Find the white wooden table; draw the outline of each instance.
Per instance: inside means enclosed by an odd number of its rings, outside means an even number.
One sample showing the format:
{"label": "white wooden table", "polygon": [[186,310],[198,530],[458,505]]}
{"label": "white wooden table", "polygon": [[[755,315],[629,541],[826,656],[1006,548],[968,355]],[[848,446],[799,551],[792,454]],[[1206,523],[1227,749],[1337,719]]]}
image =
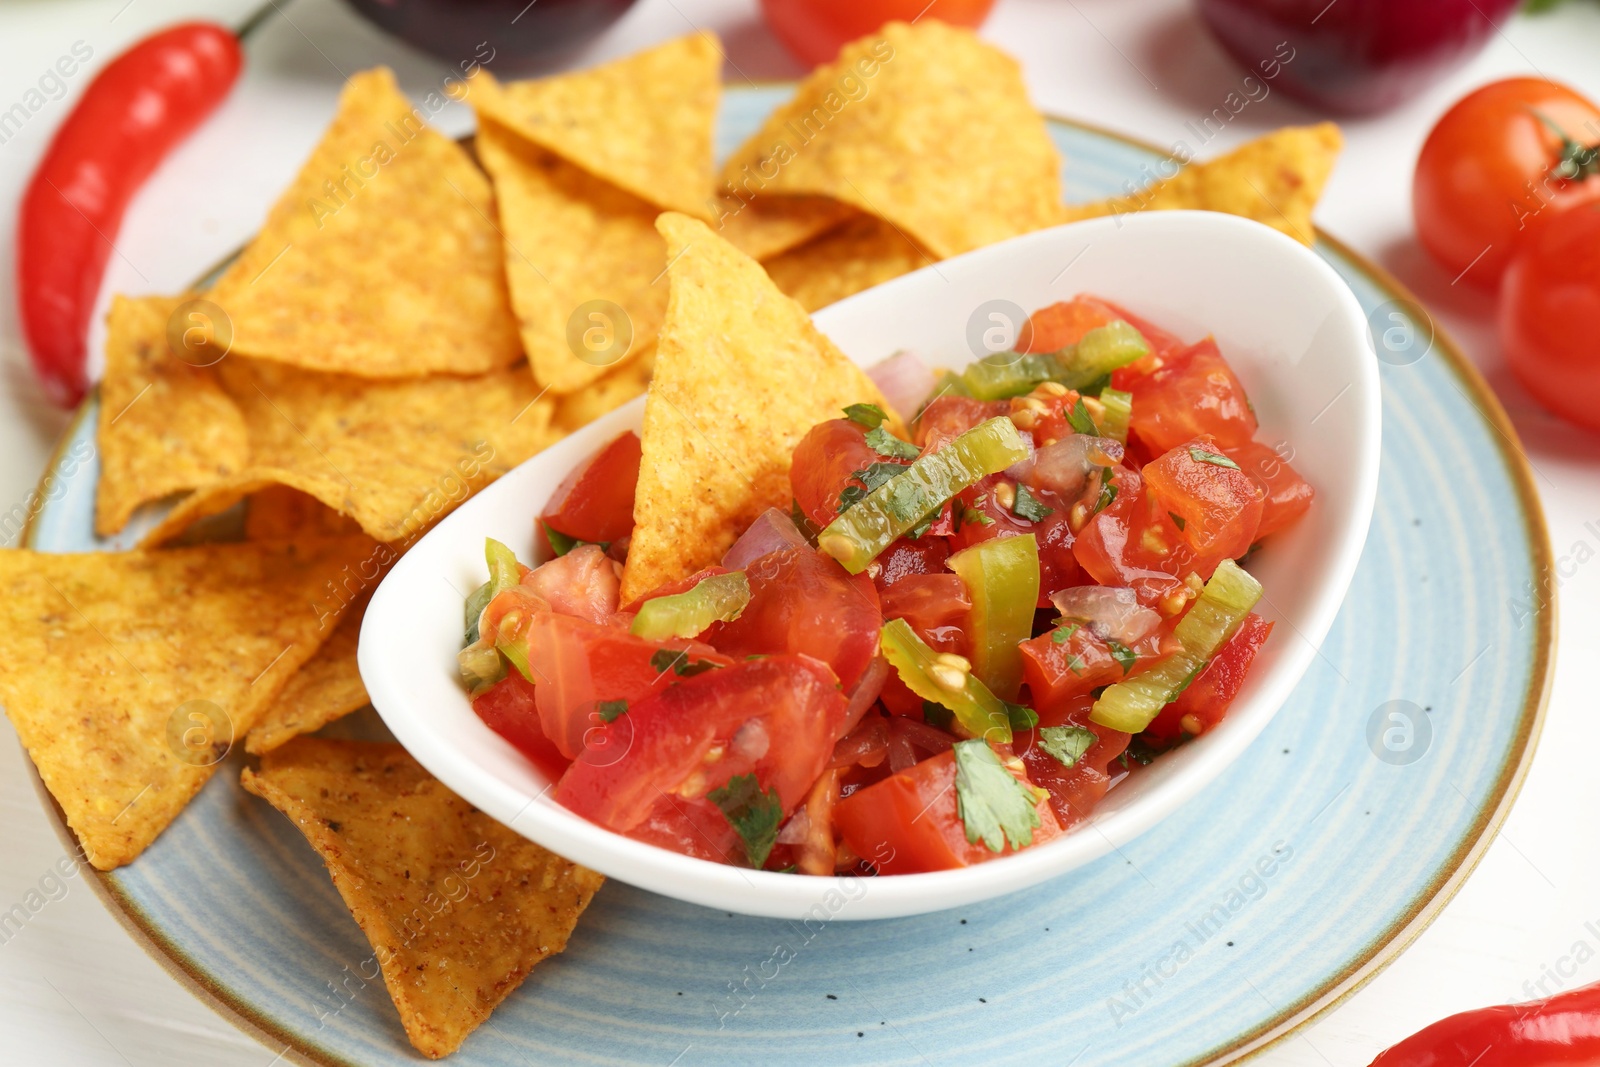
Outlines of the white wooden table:
{"label": "white wooden table", "polygon": [[[1579,0],[1550,15],[1516,20],[1477,60],[1415,102],[1384,117],[1345,124],[1347,147],[1317,215],[1320,224],[1402,278],[1488,374],[1515,420],[1539,478],[1560,569],[1562,661],[1539,753],[1516,809],[1475,875],[1429,930],[1387,971],[1313,1028],[1262,1058],[1273,1067],[1362,1065],[1386,1044],[1452,1011],[1600,980],[1600,851],[1591,846],[1600,786],[1592,765],[1600,743],[1594,684],[1584,680],[1600,627],[1600,568],[1576,562],[1600,549],[1600,440],[1545,417],[1505,373],[1493,338],[1491,301],[1458,288],[1421,254],[1411,232],[1408,183],[1416,151],[1435,117],[1468,88],[1513,73],[1542,72],[1600,99],[1600,4]],[[248,236],[331,116],[342,71],[388,62],[413,93],[436,83],[444,68],[367,29],[336,0],[283,0],[287,15],[251,42],[246,77],[216,119],[167,163],[133,205],[102,293],[172,291]],[[0,1062],[23,1064],[267,1066],[274,1056],[191,996],[127,936],[77,876],[20,931],[0,943]],[[984,33],[1023,60],[1032,92],[1043,109],[1167,143],[1188,137],[1185,125],[1217,108],[1241,77],[1195,21],[1190,0],[1002,0]],[[239,24],[256,0],[12,0],[0,7],[0,112],[20,100],[54,61],[80,41],[93,50],[92,70],[153,28],[201,13]],[[762,28],[753,0],[645,0],[575,63],[613,57],[698,26],[719,31],[738,70],[752,78],[792,77],[797,69]],[[21,353],[14,301],[7,291],[0,306],[0,515],[25,499],[65,418],[43,405]],[[10,725],[0,725],[0,913],[42,886],[64,850],[42,812]],[[33,163],[88,76],[81,73],[0,146],[0,277],[11,277],[15,203]],[[1280,125],[1314,118],[1276,93],[1249,105],[1207,149],[1213,153]],[[439,121],[452,134],[468,129],[471,117],[453,106]]]}

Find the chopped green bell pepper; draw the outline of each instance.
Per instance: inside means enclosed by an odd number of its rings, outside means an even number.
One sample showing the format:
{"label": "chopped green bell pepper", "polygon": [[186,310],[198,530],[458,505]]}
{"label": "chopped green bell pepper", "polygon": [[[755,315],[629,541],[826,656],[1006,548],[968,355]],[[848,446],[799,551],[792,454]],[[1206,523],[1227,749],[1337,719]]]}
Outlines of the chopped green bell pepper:
{"label": "chopped green bell pepper", "polygon": [[1132,397],[1131,393],[1107,387],[1098,396],[1104,408],[1104,414],[1098,426],[1101,436],[1114,439],[1126,444],[1131,418]]}
{"label": "chopped green bell pepper", "polygon": [[908,688],[919,697],[949,709],[964,732],[995,744],[1011,742],[1012,730],[1006,705],[975,676],[958,665],[959,658],[938,652],[923,642],[904,619],[894,618],[885,623],[881,633],[882,653]]}
{"label": "chopped green bell pepper", "polygon": [[1080,392],[1104,376],[1149,354],[1149,344],[1138,330],[1124,321],[1119,320],[1088,331],[1078,343],[1053,355],[1057,368],[1051,379]]}
{"label": "chopped green bell pepper", "polygon": [[715,622],[736,620],[752,598],[745,571],[734,571],[729,573],[709,576],[684,592],[655,598],[644,602],[629,628],[632,635],[651,641],[659,641],[671,638],[694,638]]}
{"label": "chopped green bell pepper", "polygon": [[975,675],[997,696],[1008,701],[1016,699],[1022,680],[1021,642],[1030,638],[1040,585],[1040,565],[1036,537],[1031,534],[982,541],[949,557],[946,565],[965,582],[971,602],[971,634]]}

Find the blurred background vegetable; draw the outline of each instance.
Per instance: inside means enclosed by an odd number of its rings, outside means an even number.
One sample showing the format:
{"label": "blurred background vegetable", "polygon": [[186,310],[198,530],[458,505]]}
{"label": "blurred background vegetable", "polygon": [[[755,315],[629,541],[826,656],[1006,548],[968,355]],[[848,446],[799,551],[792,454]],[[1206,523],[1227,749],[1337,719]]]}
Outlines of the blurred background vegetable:
{"label": "blurred background vegetable", "polygon": [[632,0],[467,0],[348,0],[351,6],[376,25],[416,47],[453,64],[483,58],[493,50],[495,70],[503,75],[524,73],[541,66],[546,61],[593,38],[615,22],[634,4]]}
{"label": "blurred background vegetable", "polygon": [[889,21],[910,21],[923,17],[932,17],[956,26],[979,27],[987,17],[995,0],[821,0],[761,0],[762,10],[771,28],[792,54],[810,67],[831,61],[844,43],[870,33]]}

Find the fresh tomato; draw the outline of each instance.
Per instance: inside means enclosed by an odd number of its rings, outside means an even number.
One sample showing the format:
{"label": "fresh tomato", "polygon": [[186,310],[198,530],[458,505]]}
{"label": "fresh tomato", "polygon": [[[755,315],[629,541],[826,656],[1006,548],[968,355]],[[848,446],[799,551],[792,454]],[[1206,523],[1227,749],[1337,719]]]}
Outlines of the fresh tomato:
{"label": "fresh tomato", "polygon": [[527,572],[522,578],[521,588],[545,601],[553,611],[602,623],[617,611],[620,588],[617,566],[598,545],[584,544]]}
{"label": "fresh tomato", "polygon": [[1210,663],[1173,702],[1164,708],[1146,731],[1152,740],[1161,745],[1175,743],[1186,734],[1195,735],[1206,732],[1220,723],[1241,687],[1257,654],[1275,625],[1252,613],[1245,620],[1235,635],[1217,654]]}
{"label": "fresh tomato", "polygon": [[[614,702],[623,701],[629,708],[682,678],[682,672],[705,662],[727,667],[733,660],[695,642],[654,643],[630,635],[625,630],[554,612],[535,614],[526,629],[528,659],[535,676],[538,719],[543,733],[567,759],[576,759],[584,749],[587,735],[606,721],[606,716],[616,711]],[[671,658],[681,651],[684,657],[681,662]]]}
{"label": "fresh tomato", "polygon": [[1600,196],[1600,165],[1586,147],[1600,139],[1600,111],[1587,99],[1565,86],[1540,78],[1520,77],[1487,84],[1456,103],[1432,129],[1418,157],[1412,188],[1412,206],[1419,239],[1433,258],[1448,272],[1488,289],[1498,284],[1532,218]]}
{"label": "fresh tomato", "polygon": [[1075,344],[1089,331],[1119,320],[1125,321],[1140,331],[1150,345],[1154,356],[1172,355],[1186,346],[1176,336],[1136,316],[1119,306],[1092,296],[1080,295],[1070,300],[1050,305],[1033,313],[1019,335],[1016,347],[1019,352],[1054,352]]}
{"label": "fresh tomato", "polygon": [[630,536],[634,524],[633,507],[641,460],[641,440],[633,431],[627,431],[604,446],[587,461],[572,470],[557,488],[541,513],[539,535],[547,544],[546,527],[577,540],[596,543],[611,543]]}
{"label": "fresh tomato", "polygon": [[1114,683],[1148,666],[1171,648],[1172,637],[1169,630],[1162,628],[1143,638],[1130,648],[1114,650],[1111,644],[1095,635],[1091,627],[1067,622],[1021,644],[1023,672],[1035,710],[1063,706],[1097,688]]}
{"label": "fresh tomato", "polygon": [[1209,435],[1225,448],[1243,445],[1253,439],[1258,424],[1243,387],[1213,340],[1209,337],[1173,355],[1161,359],[1157,367],[1118,386],[1133,393],[1131,428],[1156,456],[1196,436]]}
{"label": "fresh tomato", "polygon": [[1171,516],[1163,509],[1152,507],[1146,496],[1141,474],[1121,467],[1113,468],[1110,484],[1114,497],[1103,488],[1090,507],[1092,514],[1075,535],[1073,554],[1085,573],[1097,584],[1132,588],[1143,606],[1158,607],[1170,616],[1180,609],[1188,588],[1184,580],[1195,567],[1195,557]]}
{"label": "fresh tomato", "polygon": [[789,652],[807,654],[828,665],[845,691],[850,691],[877,653],[883,619],[876,590],[866,573],[851,577],[836,561],[805,546],[767,554],[745,569],[752,598],[735,621],[715,624],[701,637],[722,652],[734,657]]}
{"label": "fresh tomato", "polygon": [[559,778],[570,762],[546,736],[541,727],[536,704],[536,687],[512,669],[504,679],[475,696],[472,701],[473,709],[485,724],[512,744],[553,780]]}
{"label": "fresh tomato", "polygon": [[1261,486],[1263,493],[1263,505],[1260,524],[1256,533],[1257,541],[1290,526],[1309,509],[1314,497],[1314,490],[1277,451],[1257,441],[1251,441],[1242,446],[1225,449],[1225,453]]}
{"label": "fresh tomato", "polygon": [[833,60],[845,44],[872,33],[890,21],[913,21],[924,15],[955,26],[975,27],[982,25],[995,0],[822,0],[762,0],[761,6],[769,26],[794,56],[811,67]]}
{"label": "fresh tomato", "polygon": [[1501,291],[1499,333],[1507,363],[1520,382],[1548,410],[1580,426],[1600,432],[1600,338],[1595,329],[1600,320],[1600,203],[1585,203],[1541,220],[1525,238],[1508,268]]}
{"label": "fresh tomato", "polygon": [[[856,854],[872,862],[881,874],[918,873],[963,867],[1014,853],[1009,845],[1001,852],[990,851],[983,841],[969,842],[959,811],[955,787],[956,767],[954,753],[944,752],[841,799],[833,809],[834,822],[845,842]],[[1035,846],[1060,835],[1059,825],[1046,800],[1038,803],[1041,826],[1032,834]]]}
{"label": "fresh tomato", "polygon": [[925,535],[917,539],[903,537],[892,543],[875,561],[880,565],[874,580],[882,595],[889,587],[906,578],[921,575],[946,574],[945,562],[951,552],[948,540],[943,537]]}
{"label": "fresh tomato", "polygon": [[590,747],[604,758],[579,757],[562,778],[556,791],[557,801],[594,822],[624,832],[639,826],[664,796],[700,800],[738,775],[754,774],[762,790],[776,790],[784,814],[793,811],[829,763],[847,705],[831,672],[822,664],[804,655],[774,655],[696,674],[635,705],[600,729],[606,743],[592,738]]}
{"label": "fresh tomato", "polygon": [[867,490],[860,476],[879,463],[902,465],[906,462],[881,455],[866,443],[864,426],[848,419],[836,419],[821,423],[811,429],[795,448],[790,471],[791,490],[802,512],[819,529],[828,525],[843,508],[845,491],[849,489],[855,494],[864,494]]}
{"label": "fresh tomato", "polygon": [[1195,568],[1201,578],[1208,578],[1221,559],[1235,559],[1244,555],[1255,541],[1260,523],[1264,493],[1261,485],[1223,452],[1211,437],[1198,437],[1166,453],[1141,471],[1152,507],[1165,510],[1195,555]]}
{"label": "fresh tomato", "polygon": [[[1126,750],[1132,735],[1112,730],[1089,721],[1094,698],[1084,695],[1055,707],[1040,709],[1040,722],[1035,729],[1017,732],[1013,745],[1023,761],[1029,779],[1049,791],[1049,803],[1062,827],[1067,828],[1085,819],[1106,793],[1110,784],[1109,764]],[[1073,726],[1087,729],[1096,735],[1095,741],[1069,768],[1037,744],[1038,728]]]}
{"label": "fresh tomato", "polygon": [[938,396],[925,407],[915,424],[915,441],[926,455],[988,419],[1010,413],[1010,404],[1005,401],[984,401],[966,397],[946,394]]}
{"label": "fresh tomato", "polygon": [[969,593],[963,580],[952,572],[909,576],[882,592],[882,609],[884,619],[903,618],[922,639],[943,650],[952,650],[946,639],[947,631],[954,631],[958,641],[961,629],[967,622],[971,607]]}
{"label": "fresh tomato", "polygon": [[705,797],[690,799],[663,793],[639,823],[625,832],[628,837],[693,857],[719,863],[737,863],[741,855],[737,832],[719,808]]}

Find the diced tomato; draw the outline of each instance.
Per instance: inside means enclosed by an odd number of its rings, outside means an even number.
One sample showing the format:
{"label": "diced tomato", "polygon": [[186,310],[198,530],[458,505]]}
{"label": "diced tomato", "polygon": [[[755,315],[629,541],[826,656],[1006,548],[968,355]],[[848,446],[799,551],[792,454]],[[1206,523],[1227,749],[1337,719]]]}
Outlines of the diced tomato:
{"label": "diced tomato", "polygon": [[[1152,740],[1163,745],[1177,742],[1187,733],[1205,733],[1220,723],[1241,687],[1258,652],[1275,625],[1252,613],[1246,619],[1236,634],[1217,654],[1210,663],[1173,702],[1165,707],[1147,730]],[[1199,726],[1200,730],[1192,731],[1183,726],[1187,717],[1190,727]]]}
{"label": "diced tomato", "polygon": [[985,401],[947,394],[937,397],[929,403],[918,418],[915,427],[915,443],[920,446],[925,454],[935,451],[953,439],[991,418],[1009,413],[1010,405],[1008,401]]}
{"label": "diced tomato", "polygon": [[807,518],[819,529],[828,525],[841,512],[841,497],[852,485],[859,494],[867,490],[857,475],[880,463],[905,463],[879,454],[865,442],[865,428],[850,419],[835,419],[815,425],[795,448],[790,469],[790,483],[794,498]]}
{"label": "diced tomato", "polygon": [[[555,792],[558,802],[596,823],[623,832],[637,828],[665,795],[699,800],[737,776],[754,773],[762,790],[776,790],[785,815],[795,809],[830,760],[847,704],[828,668],[804,655],[775,655],[697,674],[665,688],[597,730],[602,734],[563,776]],[[605,754],[590,759],[588,751]]]}
{"label": "diced tomato", "polygon": [[951,551],[948,541],[942,537],[925,535],[915,540],[903,537],[892,543],[875,561],[880,565],[879,573],[874,580],[881,594],[898,581],[910,576],[946,573],[945,562]]}
{"label": "diced tomato", "polygon": [[628,837],[672,851],[717,863],[739,863],[743,856],[737,833],[724,814],[710,801],[704,798],[688,799],[663,793],[641,822],[625,833]]}
{"label": "diced tomato", "polygon": [[1069,522],[1069,506],[1061,501],[1060,506],[1038,524],[1035,533],[1038,542],[1040,562],[1040,591],[1038,607],[1048,607],[1050,593],[1085,582],[1082,570],[1072,550],[1076,539]]}
{"label": "diced tomato", "polygon": [[1220,446],[1210,437],[1198,437],[1170,450],[1141,471],[1152,506],[1165,510],[1197,557],[1199,575],[1206,579],[1222,559],[1242,557],[1256,539],[1262,512],[1263,489],[1259,482],[1220,451]]}
{"label": "diced tomato", "polygon": [[577,758],[584,748],[586,735],[603,724],[600,704],[611,701],[627,701],[629,708],[681,678],[671,665],[664,669],[663,651],[689,650],[677,670],[689,669],[704,661],[727,667],[733,660],[699,643],[679,641],[656,643],[634,637],[622,629],[548,611],[533,617],[526,632],[529,662],[536,680],[536,699],[542,732],[567,759]]}
{"label": "diced tomato", "polygon": [[1078,342],[1089,331],[1118,320],[1126,321],[1142,333],[1151,346],[1153,354],[1178,351],[1184,344],[1175,336],[1134,315],[1122,307],[1092,296],[1080,295],[1071,300],[1050,305],[1033,313],[1018,337],[1017,351],[1026,353],[1056,351]]}
{"label": "diced tomato", "polygon": [[577,547],[565,555],[548,561],[523,576],[521,586],[547,603],[552,611],[602,623],[617,611],[620,587],[616,564],[597,545],[588,544]]}
{"label": "diced tomato", "polygon": [[552,780],[559,778],[570,762],[546,737],[541,728],[535,701],[535,687],[513,668],[505,678],[474,697],[472,703],[474,711],[485,724],[512,744]]}
{"label": "diced tomato", "polygon": [[991,539],[1034,532],[1037,523],[1018,516],[1010,509],[1000,503],[996,495],[996,488],[1003,483],[1015,491],[1015,482],[1000,473],[986,477],[956,495],[953,507],[952,533],[949,540],[951,553]]}
{"label": "diced tomato", "polygon": [[[1112,730],[1089,721],[1094,698],[1084,695],[1054,708],[1040,710],[1040,720],[1037,728],[1018,732],[1014,739],[1014,748],[1022,759],[1030,780],[1049,791],[1049,803],[1063,828],[1069,828],[1087,817],[1104,796],[1111,783],[1107,765],[1125,751],[1132,735]],[[1076,726],[1090,729],[1098,739],[1069,768],[1037,745],[1038,728]]]}
{"label": "diced tomato", "polygon": [[1069,623],[1021,643],[1024,677],[1035,708],[1056,707],[1101,686],[1111,684],[1143,669],[1163,654],[1172,639],[1169,629],[1159,628],[1127,650],[1133,658],[1126,664],[1119,662],[1110,645],[1094,635],[1089,625],[1078,625],[1064,641],[1056,641],[1058,633],[1067,633]]}
{"label": "diced tomato", "polygon": [[1274,449],[1253,440],[1243,445],[1224,450],[1241,468],[1261,485],[1264,495],[1261,522],[1256,534],[1258,540],[1289,526],[1308,510],[1314,496],[1313,488]]}
{"label": "diced tomato", "polygon": [[634,525],[633,506],[641,459],[641,439],[632,431],[627,431],[604,446],[587,461],[572,470],[553,493],[540,516],[539,538],[547,543],[544,531],[545,524],[572,538],[588,542],[612,542],[630,535]]}
{"label": "diced tomato", "polygon": [[1159,367],[1128,382],[1125,387],[1133,394],[1131,428],[1157,455],[1197,436],[1209,435],[1225,448],[1240,446],[1252,440],[1258,424],[1241,383],[1223,357],[1213,339],[1207,338],[1174,355],[1162,359]]}
{"label": "diced tomato", "polygon": [[849,691],[877,654],[882,618],[876,587],[865,573],[851,577],[836,561],[805,546],[769,553],[746,568],[752,598],[736,621],[715,624],[701,637],[714,647],[731,656],[792,652],[810,655],[830,666],[844,690]]}
{"label": "diced tomato", "polygon": [[[955,787],[956,767],[954,754],[946,751],[839,800],[833,811],[835,825],[849,847],[883,874],[926,872],[964,867],[1014,853],[1008,844],[1002,852],[993,852],[981,841],[970,843],[958,811]],[[1033,832],[1033,845],[1041,844],[1059,835],[1059,825],[1046,800],[1038,804],[1041,826]]]}
{"label": "diced tomato", "polygon": [[[964,582],[959,576],[947,571],[943,573],[909,576],[883,592],[882,599],[883,619],[904,618],[924,641],[946,650],[952,636],[959,641],[959,631],[967,623],[972,602]],[[957,631],[954,635],[945,632],[949,630]]]}
{"label": "diced tomato", "polygon": [[641,606],[647,601],[688,591],[707,577],[728,573],[728,568],[718,565],[713,565],[681,579],[665,583],[641,595],[633,601],[619,609],[620,614],[631,616],[637,614]]}
{"label": "diced tomato", "polygon": [[1194,569],[1195,558],[1167,511],[1149,506],[1141,474],[1119,467],[1114,469],[1111,485],[1117,490],[1113,499],[1090,518],[1077,534],[1073,546],[1075,558],[1085,572],[1098,584],[1133,588],[1142,605],[1156,607],[1165,598],[1187,592],[1183,578]]}

